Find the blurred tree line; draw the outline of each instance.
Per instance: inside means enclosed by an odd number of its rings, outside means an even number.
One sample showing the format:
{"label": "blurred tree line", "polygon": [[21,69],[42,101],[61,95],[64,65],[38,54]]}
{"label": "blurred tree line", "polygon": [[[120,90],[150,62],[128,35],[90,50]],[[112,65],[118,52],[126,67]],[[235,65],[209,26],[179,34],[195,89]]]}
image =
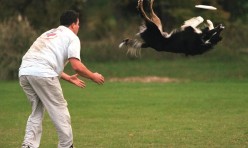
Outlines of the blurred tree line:
{"label": "blurred tree line", "polygon": [[[114,60],[119,60],[126,57],[125,51],[116,50],[119,43],[123,38],[132,37],[137,31],[141,21],[136,8],[137,0],[1,0],[0,3],[0,52],[0,69],[1,67],[0,79],[9,79],[16,78],[21,59],[23,55],[38,35],[44,31],[58,26],[60,14],[65,10],[70,9],[77,10],[80,14],[80,29],[79,36],[82,41],[82,50],[84,50],[82,56],[87,60],[101,61]],[[248,21],[248,0],[155,0],[154,9],[163,22],[166,31],[169,31],[173,28],[178,27],[187,19],[199,15],[216,23],[224,23],[227,27],[224,36],[232,34],[232,38],[228,38],[224,41],[226,48],[244,48],[248,44],[244,41],[247,37],[248,28],[246,25]],[[218,11],[213,11],[193,8],[198,4],[212,5],[218,8]]]}

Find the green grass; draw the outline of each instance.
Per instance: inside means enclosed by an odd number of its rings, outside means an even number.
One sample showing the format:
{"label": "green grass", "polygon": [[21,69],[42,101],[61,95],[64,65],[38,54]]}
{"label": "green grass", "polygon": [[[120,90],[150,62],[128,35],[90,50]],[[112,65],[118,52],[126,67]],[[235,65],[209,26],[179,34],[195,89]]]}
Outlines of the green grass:
{"label": "green grass", "polygon": [[[226,82],[199,82],[177,83],[122,83],[108,82],[103,86],[99,86],[89,82],[87,88],[80,89],[63,82],[62,84],[65,96],[69,104],[69,108],[71,115],[74,134],[74,142],[76,147],[87,147],[122,148],[179,147],[248,147],[248,108],[247,93],[248,84],[240,82],[228,81]],[[0,147],[20,147],[24,134],[25,124],[30,111],[30,107],[21,89],[16,81],[11,82],[0,82],[1,93],[0,96],[1,100],[0,107]],[[48,116],[46,114],[43,124],[43,134],[41,148],[52,148],[57,146],[57,136],[54,128]]]}
{"label": "green grass", "polygon": [[[143,53],[142,57],[133,59],[128,61],[94,62],[89,61],[85,61],[85,63],[91,70],[101,72],[106,77],[116,77],[139,76],[163,76],[174,78],[191,80],[192,81],[208,82],[217,81],[221,82],[232,81],[248,81],[248,70],[247,66],[248,60],[246,53],[238,53],[233,52],[229,53],[226,51],[218,50],[220,51],[212,51],[207,54],[193,57],[177,56],[172,57],[166,56],[168,54],[157,52],[152,52],[148,54]],[[150,54],[154,54],[164,56],[163,60],[162,58],[158,59],[146,60]]]}
{"label": "green grass", "polygon": [[[105,62],[100,63],[87,61],[85,63],[91,70],[100,72],[105,76],[106,82],[103,86],[99,86],[88,81],[86,89],[81,89],[62,81],[62,85],[65,97],[68,102],[72,120],[72,125],[74,133],[74,143],[77,148],[159,148],[170,147],[174,148],[201,147],[226,147],[230,148],[243,147],[248,147],[248,94],[247,90],[248,86],[248,69],[247,67],[248,59],[246,54],[222,55],[213,52],[202,56],[192,57],[167,57],[163,60],[146,60],[145,55],[140,58],[127,61]],[[31,109],[27,100],[17,81],[1,81],[0,84],[0,148],[15,148],[20,147],[24,134],[26,121],[30,113]],[[145,83],[109,82],[107,78],[116,77],[127,77],[129,76],[158,76],[175,78],[182,81],[175,83]],[[46,113],[43,123],[43,134],[40,148],[52,148],[57,147],[57,135],[54,126]],[[68,65],[67,72],[72,73]]]}

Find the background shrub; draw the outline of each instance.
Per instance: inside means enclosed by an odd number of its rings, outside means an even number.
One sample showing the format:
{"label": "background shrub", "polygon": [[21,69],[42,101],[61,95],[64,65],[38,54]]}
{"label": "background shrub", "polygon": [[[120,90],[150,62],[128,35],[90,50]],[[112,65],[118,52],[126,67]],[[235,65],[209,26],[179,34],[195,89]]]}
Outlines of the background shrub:
{"label": "background shrub", "polygon": [[0,67],[1,71],[0,74],[0,78],[1,80],[5,80],[14,79],[18,77],[18,69],[20,65],[22,56],[26,52],[30,45],[34,40],[36,36],[37,36],[35,31],[31,28],[27,20],[25,19],[20,19],[22,18],[17,19],[17,17],[13,17],[9,19],[0,23],[0,35],[1,33],[0,40],[0,48],[1,52],[0,57]]}
{"label": "background shrub", "polygon": [[[0,34],[0,80],[14,79],[17,78],[18,70],[23,55],[38,35],[47,30],[58,26],[60,13],[67,9],[72,9],[80,12],[80,31],[78,35],[82,44],[82,49],[81,56],[84,61],[103,62],[110,62],[134,60],[138,60],[141,58],[132,57],[126,54],[126,49],[118,50],[118,45],[124,38],[133,38],[138,31],[141,20],[136,8],[137,1],[131,0],[96,0],[92,1],[86,0],[75,0],[67,1],[53,0],[33,1],[27,0],[23,1],[17,0],[2,0],[0,6]],[[248,0],[197,0],[199,1],[191,0],[184,1],[180,0],[159,0],[154,3],[154,9],[164,24],[164,30],[168,32],[175,28],[180,26],[185,20],[195,16],[201,16],[206,19],[211,19],[215,24],[222,23],[227,27],[222,33],[223,37],[223,41],[215,47],[214,51],[203,55],[204,57],[219,56],[221,57],[226,56],[228,57],[234,54],[244,53],[248,53],[248,42],[246,41],[248,37],[247,14]],[[142,58],[147,60],[151,59],[154,60],[175,59],[185,56],[175,54],[156,52],[149,48],[142,51]],[[219,10],[215,11],[203,10],[193,8],[197,4],[204,4],[216,6]],[[26,19],[17,19],[17,16],[19,16]]]}

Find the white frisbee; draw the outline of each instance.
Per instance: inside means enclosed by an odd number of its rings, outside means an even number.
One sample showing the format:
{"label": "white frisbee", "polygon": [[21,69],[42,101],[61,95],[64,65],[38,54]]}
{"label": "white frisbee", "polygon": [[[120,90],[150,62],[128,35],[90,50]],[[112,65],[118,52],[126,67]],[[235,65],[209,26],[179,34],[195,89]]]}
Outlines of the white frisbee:
{"label": "white frisbee", "polygon": [[211,10],[217,10],[217,8],[212,6],[206,5],[195,5],[196,8],[206,9]]}

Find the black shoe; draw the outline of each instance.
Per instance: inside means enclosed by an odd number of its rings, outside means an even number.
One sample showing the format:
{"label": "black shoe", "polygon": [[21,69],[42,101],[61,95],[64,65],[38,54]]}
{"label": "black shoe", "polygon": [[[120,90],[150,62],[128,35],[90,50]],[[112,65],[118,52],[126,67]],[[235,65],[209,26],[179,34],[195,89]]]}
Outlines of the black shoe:
{"label": "black shoe", "polygon": [[30,148],[30,147],[26,145],[22,145],[22,148]]}

